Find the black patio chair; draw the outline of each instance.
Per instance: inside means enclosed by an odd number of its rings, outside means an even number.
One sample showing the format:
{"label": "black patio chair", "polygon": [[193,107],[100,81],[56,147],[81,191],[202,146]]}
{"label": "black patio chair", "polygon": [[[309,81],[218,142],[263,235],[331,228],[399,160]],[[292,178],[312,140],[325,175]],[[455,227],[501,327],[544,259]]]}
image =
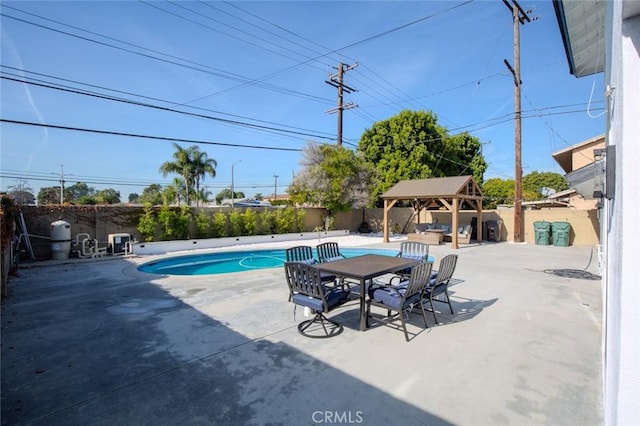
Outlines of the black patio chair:
{"label": "black patio chair", "polygon": [[[324,338],[336,336],[343,331],[343,326],[336,322],[329,320],[324,314],[329,312],[345,303],[348,299],[349,291],[346,287],[337,285],[330,287],[322,280],[319,270],[311,265],[298,262],[285,262],[286,279],[292,295],[291,301],[297,306],[302,306],[311,309],[315,314],[312,319],[301,322],[298,326],[298,330],[302,335],[312,338]],[[306,331],[314,324],[322,326],[324,334],[312,334]]]}
{"label": "black patio chair", "polygon": [[338,243],[334,242],[326,242],[316,246],[316,250],[318,255],[319,262],[322,263],[327,262],[344,259],[345,257],[340,252],[339,248]]}
{"label": "black patio chair", "polygon": [[[406,326],[406,322],[409,313],[415,308],[420,308],[426,329],[428,327],[426,315],[421,299],[425,289],[429,282],[432,266],[432,262],[423,262],[411,268],[411,273],[408,280],[397,286],[386,284],[374,284],[369,290],[369,299],[367,303],[366,321],[368,327],[371,314],[371,305],[387,309],[387,317],[382,321],[386,323],[390,323],[400,318],[406,341],[410,341]],[[396,312],[396,315],[391,315],[392,310]]]}
{"label": "black patio chair", "polygon": [[[294,246],[285,250],[286,262],[297,262],[307,264],[314,264],[318,262],[313,255],[313,248],[310,246]],[[328,283],[335,282],[336,276],[331,274],[325,273],[321,273],[322,279],[323,282]],[[291,290],[288,301],[291,301]]]}
{"label": "black patio chair", "polygon": [[[425,243],[410,241],[403,241],[400,247],[400,251],[397,256],[402,258],[419,260],[423,262],[427,262],[429,258],[429,245]],[[396,279],[400,281],[407,279],[411,273],[411,268],[408,268],[395,272],[395,276],[390,279],[389,284],[393,284],[393,280]]]}
{"label": "black patio chair", "polygon": [[[457,254],[451,254],[442,258],[439,265],[438,270],[431,274],[429,285],[426,287],[422,297],[422,305],[429,303],[431,312],[433,313],[435,323],[438,324],[438,322],[433,302],[448,303],[452,315],[454,312],[451,304],[448,292],[448,286],[456,267],[458,256]],[[444,294],[444,300],[442,300],[437,297]]]}

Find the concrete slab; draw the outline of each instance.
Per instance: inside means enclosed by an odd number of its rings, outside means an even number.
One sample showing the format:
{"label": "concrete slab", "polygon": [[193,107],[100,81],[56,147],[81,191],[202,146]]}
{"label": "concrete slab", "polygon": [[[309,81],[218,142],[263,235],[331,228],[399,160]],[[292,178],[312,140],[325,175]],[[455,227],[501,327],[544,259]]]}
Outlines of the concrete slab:
{"label": "concrete slab", "polygon": [[[23,269],[9,282],[10,297],[2,302],[2,424],[90,425],[137,424],[363,424],[446,425],[511,424],[602,425],[602,300],[601,281],[554,275],[550,270],[598,270],[592,247],[562,247],[501,243],[469,244],[455,251],[444,245],[431,247],[436,259],[454,251],[460,256],[451,292],[455,315],[443,304],[438,326],[429,315],[429,329],[422,329],[420,315],[412,316],[410,330],[416,336],[407,344],[401,331],[378,323],[363,333],[358,330],[358,304],[354,301],[329,315],[344,325],[344,333],[331,339],[308,339],[297,333],[296,324],[304,319],[302,308],[293,313],[282,269],[196,277],[160,276],[138,272],[136,266],[149,258],[139,257],[51,264]],[[397,247],[399,242],[375,247]]]}

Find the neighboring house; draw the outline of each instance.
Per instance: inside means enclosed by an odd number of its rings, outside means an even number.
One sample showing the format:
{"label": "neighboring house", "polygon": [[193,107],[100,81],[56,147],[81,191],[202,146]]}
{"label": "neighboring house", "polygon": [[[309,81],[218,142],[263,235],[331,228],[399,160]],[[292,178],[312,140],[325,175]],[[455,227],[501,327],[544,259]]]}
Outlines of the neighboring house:
{"label": "neighboring house", "polygon": [[271,201],[269,202],[279,201],[281,202],[290,200],[289,199],[289,194],[283,193],[285,194],[279,194],[275,195],[273,194],[264,196],[264,200]]}
{"label": "neighboring house", "polygon": [[605,135],[598,136],[561,150],[552,153],[552,156],[566,174],[566,178],[573,192],[564,194],[567,191],[562,191],[562,196],[555,194],[549,197],[550,200],[560,200],[561,198],[570,206],[582,210],[587,210],[597,208],[599,200],[594,198],[594,193],[596,185],[595,175],[597,167],[595,151],[605,149]]}
{"label": "neighboring house", "polygon": [[640,288],[637,264],[640,257],[640,223],[638,219],[640,184],[640,77],[640,0],[588,1],[554,0],[554,6],[571,73],[577,77],[581,77],[604,71],[606,90],[604,94],[607,104],[605,123],[605,146],[596,177],[601,180],[600,195],[601,204],[600,215],[602,254],[603,332],[604,420],[607,425],[637,425],[640,418],[640,354]]}

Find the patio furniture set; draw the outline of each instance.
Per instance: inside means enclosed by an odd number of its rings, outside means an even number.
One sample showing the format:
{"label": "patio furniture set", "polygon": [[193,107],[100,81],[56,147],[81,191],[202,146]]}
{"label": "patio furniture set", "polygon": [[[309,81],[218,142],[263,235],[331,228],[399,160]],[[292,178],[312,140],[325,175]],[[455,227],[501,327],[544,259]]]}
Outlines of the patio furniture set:
{"label": "patio furniture set", "polygon": [[[297,246],[286,250],[285,272],[289,290],[289,301],[313,312],[314,317],[298,324],[298,331],[307,337],[322,338],[336,336],[344,330],[342,325],[329,319],[325,315],[350,300],[352,295],[358,296],[360,313],[359,328],[362,332],[369,327],[372,306],[387,309],[387,317],[377,318],[384,323],[395,323],[399,318],[406,340],[410,340],[406,325],[409,313],[414,312],[421,313],[426,328],[428,328],[426,310],[433,312],[434,322],[438,324],[433,302],[447,303],[453,315],[453,311],[448,292],[448,286],[455,269],[458,255],[448,255],[441,260],[437,271],[432,269],[433,265],[429,258],[429,245],[420,242],[408,241],[402,243],[400,251],[396,257],[373,254],[369,254],[348,258],[341,255],[337,243],[329,242],[316,246],[319,262],[313,256],[313,249],[308,246]],[[375,281],[386,274],[394,274],[388,282]]]}
{"label": "patio furniture set", "polygon": [[[417,223],[414,225],[415,229],[415,233],[408,234],[408,240],[422,242],[428,244],[433,244],[437,245],[445,241],[451,241],[453,233],[450,224],[428,223]],[[471,225],[458,226],[458,243],[470,244],[473,227]]]}

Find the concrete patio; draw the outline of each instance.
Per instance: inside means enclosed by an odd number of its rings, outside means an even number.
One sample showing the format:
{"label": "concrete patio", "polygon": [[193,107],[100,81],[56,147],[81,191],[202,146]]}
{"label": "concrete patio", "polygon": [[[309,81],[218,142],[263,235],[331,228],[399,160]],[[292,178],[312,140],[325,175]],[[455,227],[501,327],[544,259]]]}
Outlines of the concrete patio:
{"label": "concrete patio", "polygon": [[[592,246],[559,247],[504,243],[483,243],[450,250],[449,245],[433,246],[430,252],[438,259],[451,252],[460,254],[452,289],[453,316],[443,304],[438,326],[429,315],[429,329],[422,330],[420,315],[412,315],[409,331],[416,336],[407,344],[401,330],[377,323],[365,332],[358,331],[358,305],[356,300],[328,315],[345,325],[343,334],[329,339],[308,339],[299,334],[296,327],[304,318],[302,309],[297,310],[295,321],[282,268],[200,277],[157,276],[138,272],[135,267],[149,257],[41,263],[21,270],[9,283],[10,297],[2,302],[2,424],[93,425],[237,424],[242,425],[282,424],[287,425],[352,423],[378,425],[521,425],[525,424],[602,425],[602,298],[600,281],[550,274],[548,270],[587,270],[597,275],[597,257]],[[397,242],[374,247],[398,248]]]}

